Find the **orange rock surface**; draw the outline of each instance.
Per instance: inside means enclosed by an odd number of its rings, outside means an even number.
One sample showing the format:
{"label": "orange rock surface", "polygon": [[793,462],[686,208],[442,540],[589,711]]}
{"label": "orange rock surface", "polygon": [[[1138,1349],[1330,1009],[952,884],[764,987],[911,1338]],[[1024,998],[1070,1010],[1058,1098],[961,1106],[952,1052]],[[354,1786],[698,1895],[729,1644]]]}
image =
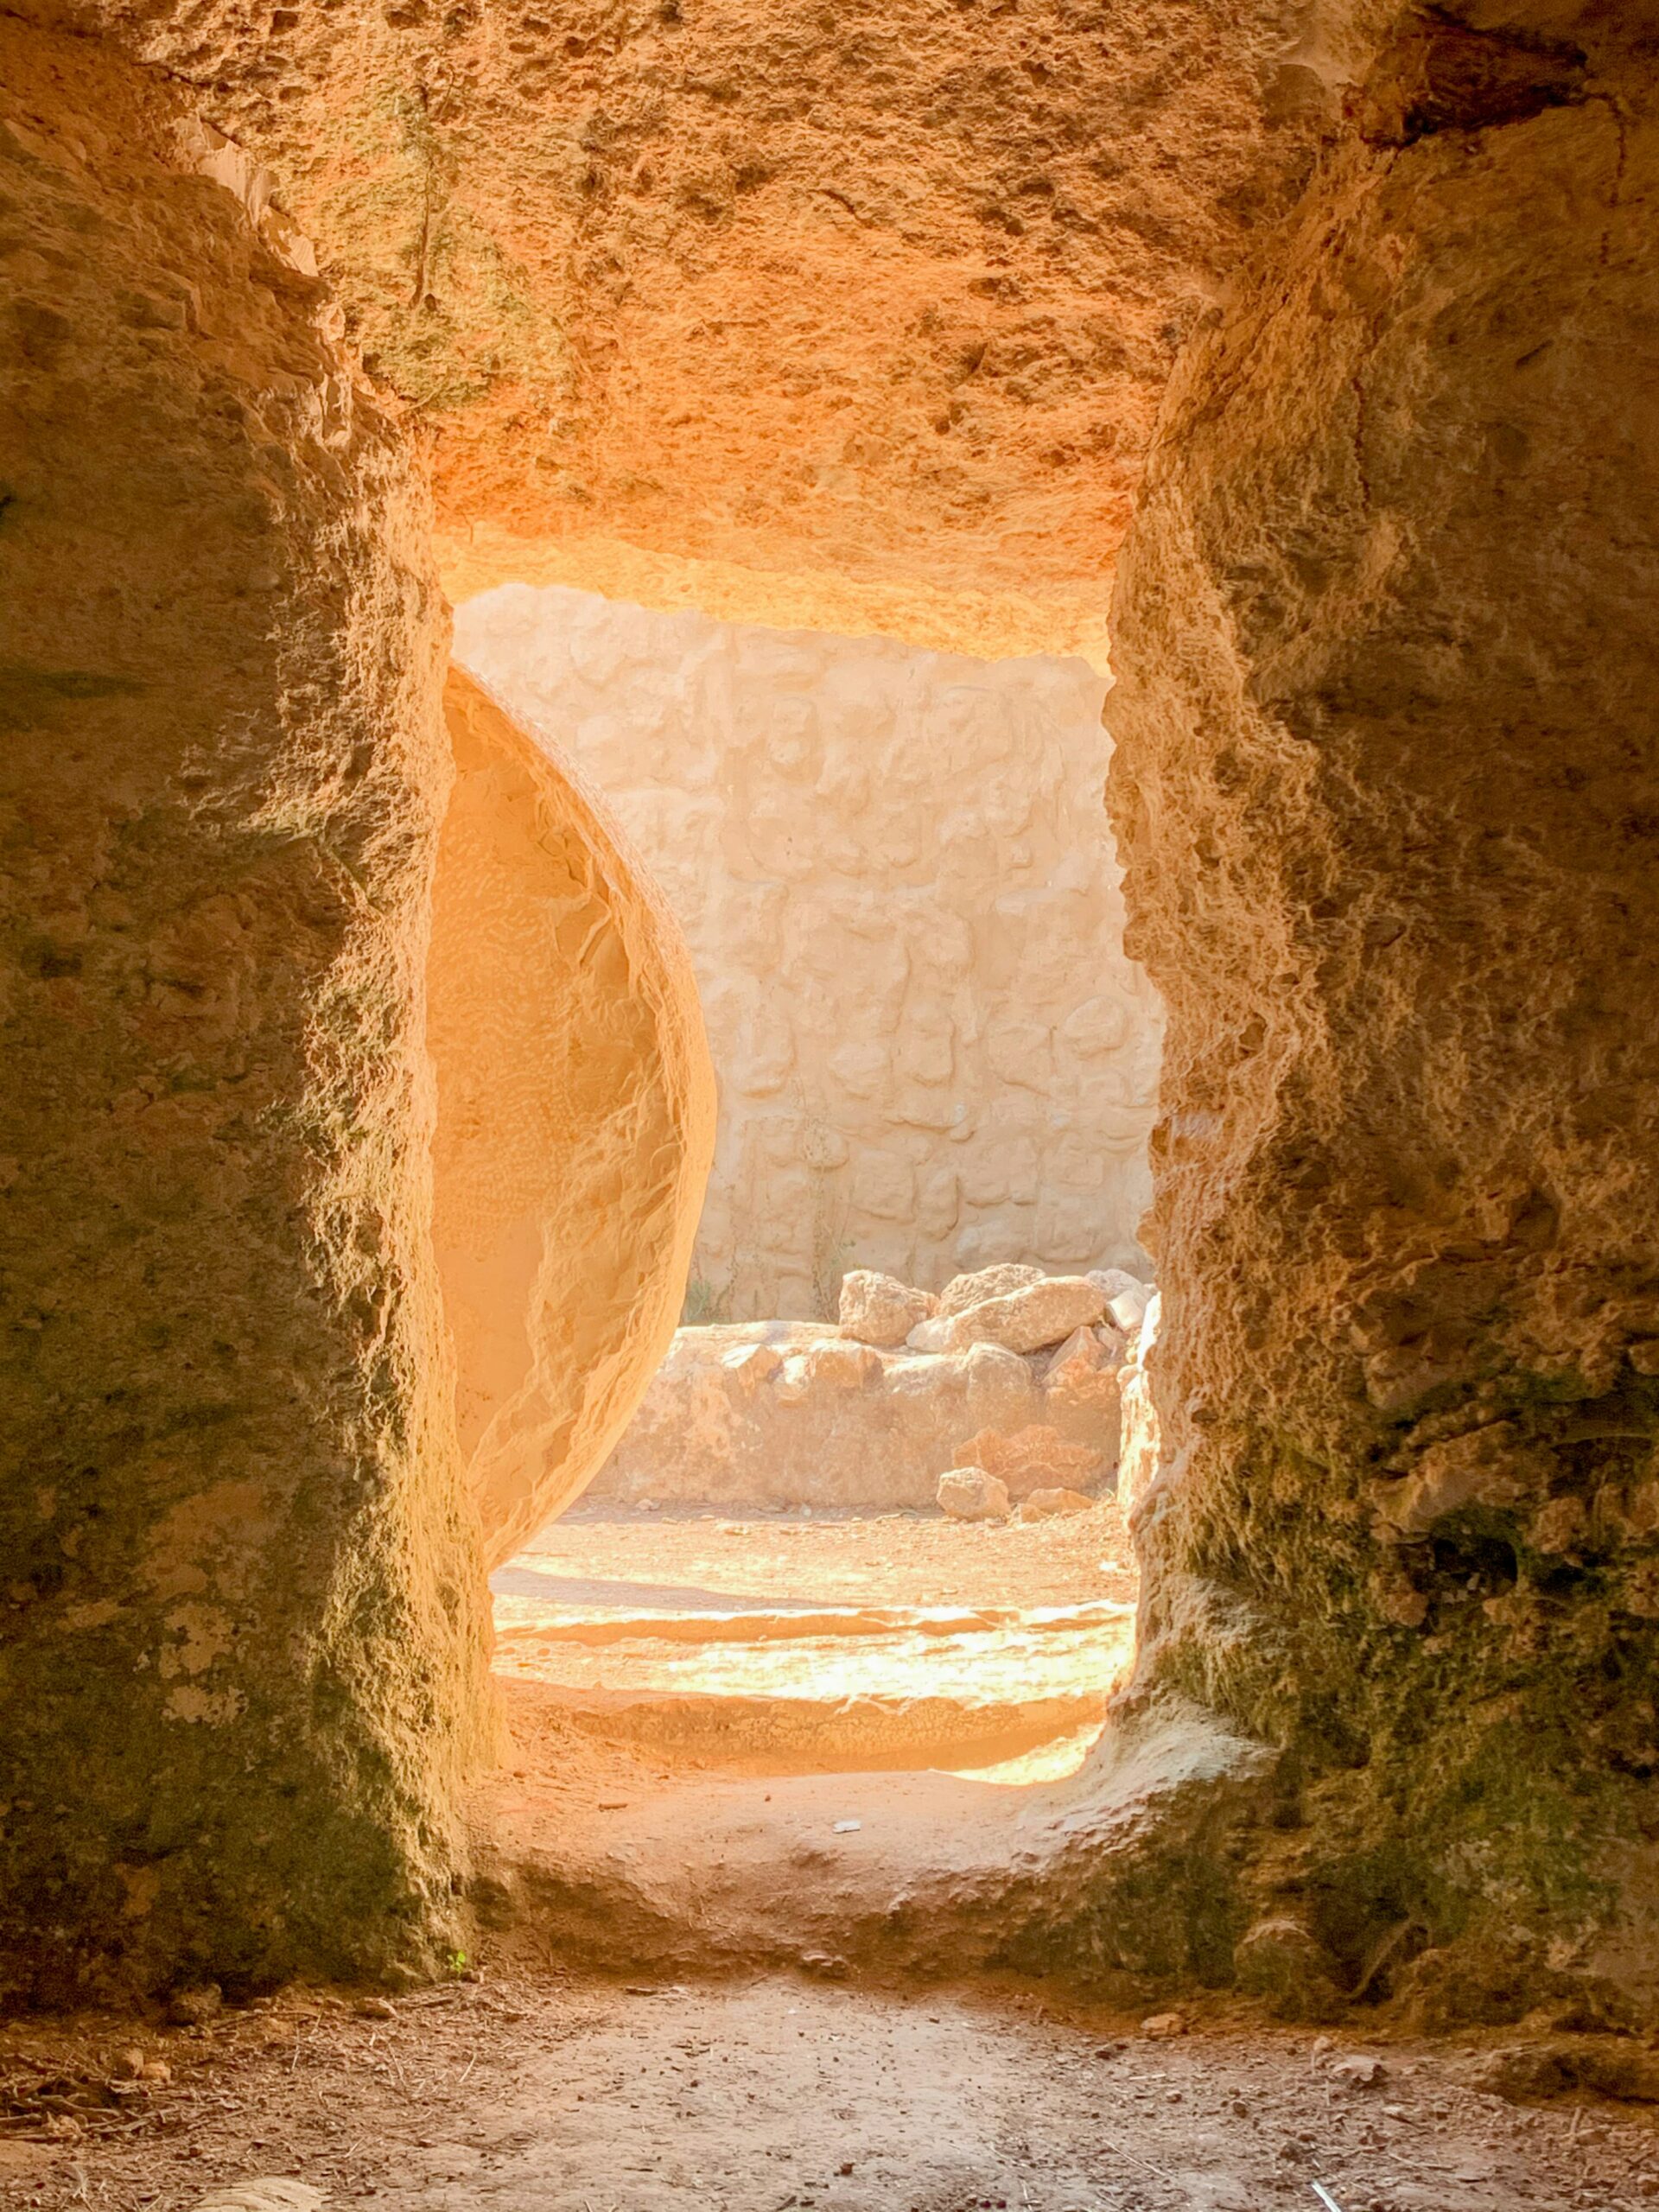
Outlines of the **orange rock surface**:
{"label": "orange rock surface", "polygon": [[597,800],[464,673],[451,671],[445,699],[457,774],[439,850],[428,986],[429,1042],[438,1075],[435,1234],[446,1313],[455,1350],[457,1423],[492,1560],[506,1557],[584,1486],[611,1450],[669,1345],[677,1317],[714,1139],[715,1090],[689,957],[667,906]]}
{"label": "orange rock surface", "polygon": [[405,447],[319,323],[320,289],[190,156],[176,92],[80,41],[28,32],[0,16],[0,149],[5,331],[0,352],[0,991],[5,1320],[0,1338],[0,1989],[82,2003],[92,1990],[194,1976],[379,1969],[457,1941],[452,1886],[458,1776],[484,1749],[482,1580],[449,1421],[425,1147],[432,1092],[420,1017],[427,907],[449,764],[440,708],[446,624],[429,550],[429,508]]}
{"label": "orange rock surface", "polygon": [[433,454],[445,572],[457,594],[505,580],[585,582],[588,548],[630,595],[677,603],[689,566],[702,581],[696,603],[730,618],[781,619],[905,633],[913,615],[927,644],[997,651],[1100,646],[1109,579],[1170,362],[1255,228],[1299,182],[1328,98],[1323,52],[1266,0],[1232,11],[1224,35],[1198,0],[1050,0],[1033,9],[942,0],[823,8],[820,0],[416,0],[277,8],[254,36],[238,0],[99,0],[81,11],[202,94],[205,114],[270,167],[278,199],[312,239],[370,371],[406,402]]}

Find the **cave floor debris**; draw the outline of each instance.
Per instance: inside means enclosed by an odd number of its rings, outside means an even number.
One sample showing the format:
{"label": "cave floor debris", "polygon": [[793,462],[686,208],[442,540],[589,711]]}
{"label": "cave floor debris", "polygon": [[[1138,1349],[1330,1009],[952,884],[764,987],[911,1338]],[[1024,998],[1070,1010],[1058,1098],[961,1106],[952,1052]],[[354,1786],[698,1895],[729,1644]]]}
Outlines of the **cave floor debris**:
{"label": "cave floor debris", "polygon": [[[0,2029],[0,2079],[14,2083],[33,2072],[119,2081],[134,2054],[168,2067],[66,2139],[43,2141],[0,2129],[0,2205],[51,2212],[182,2212],[216,2186],[254,2176],[292,2176],[325,2192],[327,2203],[424,2212],[1316,2212],[1316,2181],[1344,2212],[1631,2212],[1659,2196],[1659,2126],[1649,2108],[1569,2101],[1517,2107],[1469,2086],[1476,2044],[1338,2042],[1226,2017],[1193,2019],[1192,2034],[1154,2041],[1130,2021],[1053,2009],[1028,1990],[895,1995],[780,1976],[690,1986],[494,1973],[362,2009],[349,1994],[293,1993],[175,2033],[103,2017]],[[1332,2058],[1370,2048],[1382,2058],[1380,2079],[1364,2088],[1330,2069]]]}

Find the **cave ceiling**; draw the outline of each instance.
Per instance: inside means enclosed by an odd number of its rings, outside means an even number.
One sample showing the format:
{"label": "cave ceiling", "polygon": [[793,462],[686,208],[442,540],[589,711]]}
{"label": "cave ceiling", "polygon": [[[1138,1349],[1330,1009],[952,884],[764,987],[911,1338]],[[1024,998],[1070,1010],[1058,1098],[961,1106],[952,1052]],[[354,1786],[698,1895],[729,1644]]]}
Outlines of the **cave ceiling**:
{"label": "cave ceiling", "polygon": [[369,375],[395,395],[430,453],[442,562],[454,596],[515,575],[751,617],[887,629],[975,650],[1100,647],[1108,590],[1170,361],[1263,225],[1293,196],[1340,95],[1343,65],[1308,9],[1265,0],[310,0],[284,8],[207,0],[64,7],[37,0],[21,13],[109,35],[199,92],[202,114],[270,170],[277,202],[308,238]]}

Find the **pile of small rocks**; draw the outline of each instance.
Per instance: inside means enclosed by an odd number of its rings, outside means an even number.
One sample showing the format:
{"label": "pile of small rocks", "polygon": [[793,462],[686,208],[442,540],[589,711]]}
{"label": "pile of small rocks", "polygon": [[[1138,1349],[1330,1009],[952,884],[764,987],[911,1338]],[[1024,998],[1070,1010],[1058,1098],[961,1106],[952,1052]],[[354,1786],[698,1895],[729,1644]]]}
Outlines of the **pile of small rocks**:
{"label": "pile of small rocks", "polygon": [[[1028,1265],[1007,1263],[957,1276],[938,1297],[871,1270],[851,1270],[842,1283],[838,1325],[842,1337],[883,1349],[950,1356],[987,1344],[1028,1358],[1046,1353],[1045,1387],[1085,1398],[1091,1389],[1116,1399],[1119,1371],[1132,1362],[1155,1293],[1122,1268],[1058,1277]],[[961,1461],[939,1477],[935,1497],[944,1512],[966,1521],[1006,1520],[1020,1496],[1019,1518],[1028,1521],[1090,1510],[1093,1500],[1074,1482],[1052,1479],[1069,1472],[1080,1481],[1098,1470],[1098,1456],[1042,1424],[1009,1434],[986,1428],[962,1448]]]}
{"label": "pile of small rocks", "polygon": [[[837,1322],[760,1321],[683,1327],[590,1496],[599,1507],[607,1500],[647,1510],[701,1504],[804,1512],[949,1510],[998,1516],[1024,1503],[1030,1516],[1075,1509],[1077,1498],[1109,1488],[1120,1456],[1122,1386],[1132,1376],[1153,1291],[1123,1270],[1052,1276],[1035,1266],[1008,1264],[957,1276],[938,1294],[861,1268],[844,1279]],[[974,1469],[973,1483],[940,1483]]]}

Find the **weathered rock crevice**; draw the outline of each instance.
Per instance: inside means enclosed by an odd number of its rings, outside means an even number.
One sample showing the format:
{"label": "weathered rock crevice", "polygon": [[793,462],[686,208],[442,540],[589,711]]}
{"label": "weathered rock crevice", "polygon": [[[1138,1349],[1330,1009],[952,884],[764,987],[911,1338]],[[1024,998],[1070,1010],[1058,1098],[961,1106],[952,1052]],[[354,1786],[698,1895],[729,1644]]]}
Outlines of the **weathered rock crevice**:
{"label": "weathered rock crevice", "polygon": [[410,450],[337,348],[327,297],[283,225],[261,219],[262,189],[168,91],[85,42],[26,31],[1,21],[9,329],[0,402],[7,1092],[0,1109],[6,1228],[0,1751],[0,1986],[52,1999],[204,1976],[244,1988],[298,1972],[422,1971],[464,1938],[460,1793],[494,1750],[484,1569],[586,1481],[633,1409],[677,1319],[713,1133],[713,1090],[690,967],[675,925],[601,807],[464,677],[445,677],[448,625],[430,556],[430,507]]}
{"label": "weathered rock crevice", "polygon": [[1576,45],[1509,28],[1476,28],[1458,21],[1452,11],[1429,9],[1386,45],[1370,76],[1360,105],[1362,134],[1370,143],[1407,147],[1439,132],[1482,130],[1528,120],[1554,107],[1578,103],[1586,97],[1586,54]]}
{"label": "weathered rock crevice", "polygon": [[1652,134],[1618,128],[1642,64],[1605,46],[1585,61],[1510,44],[1480,99],[1384,151],[1358,142],[1332,159],[1257,292],[1192,350],[1174,388],[1117,595],[1113,791],[1135,952],[1170,1003],[1154,1235],[1166,1307],[1152,1371],[1165,1429],[1161,1476],[1140,1510],[1146,1580],[1138,1696],[1178,1688],[1280,1753],[1278,1821],[1240,1891],[1306,1948],[1295,1980],[1404,1995],[1429,2019],[1516,2012],[1586,1986],[1615,2010],[1649,2010],[1659,1741],[1649,1694],[1659,1579],[1654,1374],[1659,1230],[1642,1154],[1658,1072],[1643,1012],[1652,994],[1653,510],[1659,463],[1643,398],[1653,375]]}
{"label": "weathered rock crevice", "polygon": [[7,970],[5,1459],[0,1520],[6,1624],[0,1668],[0,1948],[7,1988],[68,2001],[105,1985],[209,1974],[243,1986],[296,1971],[420,1967],[455,1936],[454,1798],[484,1748],[486,1625],[477,1548],[450,1423],[429,1227],[432,1096],[421,1020],[430,871],[450,770],[438,698],[448,626],[429,557],[429,508],[401,439],[353,379],[318,319],[323,296],[223,188],[184,166],[177,101],[86,42],[27,33],[2,21],[9,334],[3,364],[4,529],[0,531]]}

